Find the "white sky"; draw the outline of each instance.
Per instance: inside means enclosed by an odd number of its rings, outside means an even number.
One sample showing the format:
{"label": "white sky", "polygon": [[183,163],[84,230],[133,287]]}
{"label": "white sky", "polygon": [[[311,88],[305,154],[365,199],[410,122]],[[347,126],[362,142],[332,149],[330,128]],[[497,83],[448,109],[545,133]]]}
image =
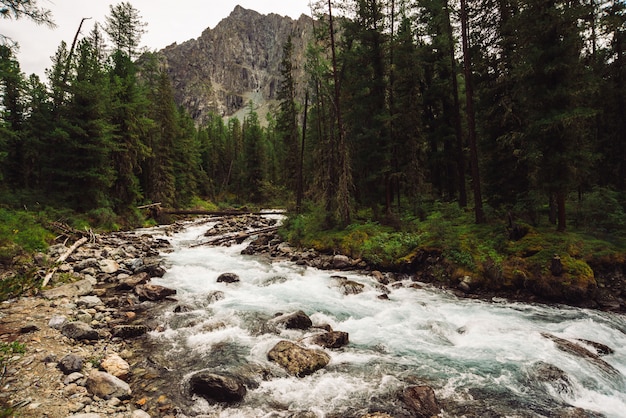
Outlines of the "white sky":
{"label": "white sky", "polygon": [[[233,11],[236,5],[265,14],[273,13],[289,16],[296,19],[302,14],[310,15],[309,0],[179,0],[175,2],[171,0],[124,0],[129,2],[138,10],[143,22],[147,23],[146,32],[142,38],[142,45],[153,51],[161,49],[175,42],[179,43],[199,37],[206,28],[213,28]],[[120,4],[123,0],[38,0],[37,5],[52,11],[53,19],[57,26],[54,30],[44,26],[39,26],[24,18],[17,21],[6,19],[0,19],[0,33],[18,42],[20,47],[17,57],[22,71],[28,76],[32,73],[38,74],[42,80],[46,80],[44,69],[51,67],[51,58],[63,40],[70,46],[83,16],[93,18],[85,21],[81,33],[85,35],[91,31],[95,22],[104,24],[106,16],[110,15],[110,5]]]}

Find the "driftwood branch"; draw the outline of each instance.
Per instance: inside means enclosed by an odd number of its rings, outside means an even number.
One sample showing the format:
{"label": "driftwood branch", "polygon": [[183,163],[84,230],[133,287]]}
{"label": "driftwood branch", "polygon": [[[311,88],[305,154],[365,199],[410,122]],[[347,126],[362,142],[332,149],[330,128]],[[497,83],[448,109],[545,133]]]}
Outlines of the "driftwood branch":
{"label": "driftwood branch", "polygon": [[55,261],[55,265],[53,269],[47,273],[43,280],[41,287],[45,287],[56,272],[60,263],[64,262],[75,250],[88,241],[88,237],[83,237],[77,241],[64,253]]}
{"label": "driftwood branch", "polygon": [[197,247],[205,245],[221,245],[225,243],[233,241],[239,243],[252,236],[256,235],[260,235],[272,233],[277,231],[279,227],[277,226],[273,226],[271,227],[263,228],[245,232],[240,232],[222,235],[215,237],[204,242],[192,245],[191,247]]}

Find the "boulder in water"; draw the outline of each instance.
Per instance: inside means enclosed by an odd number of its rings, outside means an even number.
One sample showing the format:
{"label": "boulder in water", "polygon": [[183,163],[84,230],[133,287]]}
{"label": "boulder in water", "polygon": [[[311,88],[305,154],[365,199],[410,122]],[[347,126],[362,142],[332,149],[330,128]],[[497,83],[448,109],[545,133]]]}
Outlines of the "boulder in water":
{"label": "boulder in water", "polygon": [[318,345],[322,346],[326,348],[339,348],[344,346],[349,343],[349,335],[347,332],[337,331],[331,331],[326,333],[318,334],[312,338],[312,342]]}
{"label": "boulder in water", "polygon": [[546,383],[555,388],[558,393],[565,394],[571,394],[571,383],[566,373],[559,368],[551,364],[540,361],[533,365],[531,372],[534,378],[540,382]]}
{"label": "boulder in water", "polygon": [[440,412],[441,408],[437,400],[433,389],[428,386],[409,386],[402,392],[401,397],[407,406],[415,412],[415,417],[422,418],[429,418],[433,416],[437,416]]}
{"label": "boulder in water", "polygon": [[348,278],[341,276],[331,276],[334,285],[340,288],[344,295],[352,295],[359,294],[363,292],[365,286],[362,284],[348,279]]}
{"label": "boulder in water", "polygon": [[321,350],[317,350],[307,349],[291,342],[283,340],[279,342],[272,348],[268,354],[268,359],[277,363],[287,370],[291,374],[300,377],[307,376],[324,367],[330,362],[330,356]]}
{"label": "boulder in water", "polygon": [[245,397],[247,390],[242,381],[235,377],[217,374],[206,371],[201,371],[191,376],[189,383],[190,387],[190,392],[195,395],[201,396],[209,401],[216,402],[224,402],[229,403],[241,401]]}
{"label": "boulder in water", "polygon": [[306,330],[312,326],[312,322],[308,315],[301,310],[295,312],[287,314],[282,314],[272,319],[271,322],[276,325],[282,325],[288,329],[295,329]]}
{"label": "boulder in water", "polygon": [[608,363],[600,358],[596,353],[592,352],[584,347],[568,340],[567,340],[545,332],[540,334],[545,338],[552,340],[558,349],[567,353],[586,360],[593,364],[606,373],[615,377],[621,377],[621,373]]}
{"label": "boulder in water", "polygon": [[240,279],[238,275],[234,273],[222,273],[219,277],[218,275],[217,282],[219,283],[223,282],[224,283],[235,283],[240,281]]}

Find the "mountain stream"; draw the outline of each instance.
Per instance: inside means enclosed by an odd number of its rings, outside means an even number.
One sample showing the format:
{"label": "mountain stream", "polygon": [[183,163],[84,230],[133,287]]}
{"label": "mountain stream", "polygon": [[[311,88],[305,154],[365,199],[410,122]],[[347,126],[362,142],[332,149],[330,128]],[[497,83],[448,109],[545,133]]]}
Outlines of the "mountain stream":
{"label": "mountain stream", "polygon": [[[410,385],[427,385],[433,388],[442,408],[441,417],[567,417],[626,417],[626,317],[619,314],[568,307],[510,302],[498,299],[484,301],[457,297],[452,293],[408,280],[390,285],[388,299],[378,297],[382,293],[373,276],[351,272],[320,270],[290,262],[240,254],[246,243],[218,247],[198,245],[210,224],[190,223],[184,230],[167,237],[174,250],[164,255],[168,269],[165,276],[152,282],[176,289],[177,309],[166,307],[157,319],[162,326],[150,333],[151,359],[169,371],[168,386],[184,400],[180,416],[233,417],[358,417],[377,411],[396,417],[418,416],[401,401],[397,394]],[[280,340],[302,341],[314,331],[277,329],[269,332],[264,324],[278,313],[293,312],[303,310],[315,324],[329,324],[333,330],[349,332],[349,344],[339,349],[324,349],[332,358],[326,367],[306,377],[293,377],[267,358],[268,351]],[[216,370],[244,376],[248,391],[244,400],[234,405],[213,404],[185,393],[185,380],[197,370]],[[595,353],[589,341],[600,343],[615,350],[597,362],[560,349],[551,337],[578,343]],[[331,275],[340,275],[365,285],[363,293],[346,295],[333,285]],[[239,283],[217,283],[216,278],[225,271],[239,275]],[[223,298],[211,298],[218,292],[223,292]]]}

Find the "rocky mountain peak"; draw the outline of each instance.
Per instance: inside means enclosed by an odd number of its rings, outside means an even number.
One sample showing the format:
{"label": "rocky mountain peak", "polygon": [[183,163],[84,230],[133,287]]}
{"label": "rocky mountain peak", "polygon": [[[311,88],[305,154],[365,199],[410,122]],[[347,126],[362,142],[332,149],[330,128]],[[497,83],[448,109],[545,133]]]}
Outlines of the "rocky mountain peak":
{"label": "rocky mountain peak", "polygon": [[[180,44],[173,44],[160,51],[173,84],[176,102],[186,108],[197,123],[203,123],[211,112],[216,112],[224,117],[245,113],[249,102],[252,101],[262,121],[269,107],[275,100],[277,90],[281,80],[280,71],[280,64],[283,57],[283,48],[290,34],[294,47],[294,60],[302,63],[308,41],[312,38],[313,20],[304,14],[297,20],[276,14],[263,15],[255,11],[236,6],[229,16],[218,23],[214,29],[208,28],[199,37]],[[302,66],[298,66],[300,73],[295,74],[295,79],[301,79],[303,74]]]}

